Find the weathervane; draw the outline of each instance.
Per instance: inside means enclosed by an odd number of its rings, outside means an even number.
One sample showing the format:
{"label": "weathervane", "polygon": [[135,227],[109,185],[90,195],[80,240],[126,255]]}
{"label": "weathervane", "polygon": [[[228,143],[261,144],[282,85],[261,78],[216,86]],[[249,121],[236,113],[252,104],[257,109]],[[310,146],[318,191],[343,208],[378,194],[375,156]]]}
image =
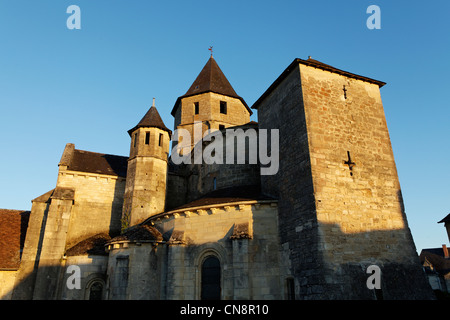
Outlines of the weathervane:
{"label": "weathervane", "polygon": [[213,46],[210,46],[208,50],[211,52],[211,58],[213,54]]}

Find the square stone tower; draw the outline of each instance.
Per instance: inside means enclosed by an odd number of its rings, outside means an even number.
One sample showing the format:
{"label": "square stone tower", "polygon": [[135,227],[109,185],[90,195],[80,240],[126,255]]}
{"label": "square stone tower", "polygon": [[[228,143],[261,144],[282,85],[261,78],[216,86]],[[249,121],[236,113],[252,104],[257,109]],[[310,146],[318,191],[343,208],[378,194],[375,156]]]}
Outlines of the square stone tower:
{"label": "square stone tower", "polygon": [[[279,199],[280,234],[282,245],[289,250],[292,277],[295,281],[295,293],[298,298],[331,299],[371,299],[376,298],[397,299],[431,298],[432,294],[422,272],[405,214],[399,181],[379,89],[386,83],[337,69],[310,58],[306,60],[296,58],[251,108],[258,109],[259,129],[279,129],[280,168],[277,174],[272,176],[262,176],[262,191]],[[369,265],[377,265],[381,270],[381,290],[375,291],[368,288],[366,282],[370,275],[366,272]]]}

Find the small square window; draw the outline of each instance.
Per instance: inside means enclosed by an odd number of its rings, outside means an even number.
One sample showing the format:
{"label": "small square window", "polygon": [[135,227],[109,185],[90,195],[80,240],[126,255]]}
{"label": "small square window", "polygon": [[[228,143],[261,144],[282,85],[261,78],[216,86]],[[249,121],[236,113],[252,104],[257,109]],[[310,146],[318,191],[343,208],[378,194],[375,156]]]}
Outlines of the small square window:
{"label": "small square window", "polygon": [[199,102],[195,102],[194,105],[195,112],[194,110],[196,116],[197,115],[199,114]]}
{"label": "small square window", "polygon": [[227,114],[227,102],[223,101],[220,101],[220,113],[225,114]]}
{"label": "small square window", "polygon": [[221,130],[225,129],[225,125],[219,125],[219,130]]}

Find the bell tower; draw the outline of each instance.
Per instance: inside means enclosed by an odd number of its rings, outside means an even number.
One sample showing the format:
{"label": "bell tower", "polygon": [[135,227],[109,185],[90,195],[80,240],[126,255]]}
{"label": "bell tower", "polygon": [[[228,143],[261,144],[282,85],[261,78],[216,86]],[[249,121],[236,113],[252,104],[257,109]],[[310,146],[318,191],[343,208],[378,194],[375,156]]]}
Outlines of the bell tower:
{"label": "bell tower", "polygon": [[[199,74],[186,93],[178,98],[171,113],[174,118],[174,129],[186,129],[191,135],[191,141],[173,141],[173,150],[182,150],[182,154],[189,152],[208,130],[211,132],[217,130],[249,123],[252,112],[242,97],[237,94],[224,74],[211,54],[211,56]],[[201,125],[201,130],[202,136],[197,138],[194,134],[194,125]]]}
{"label": "bell tower", "polygon": [[166,182],[167,174],[168,157],[170,145],[171,132],[164,124],[155,106],[155,102],[153,98],[153,105],[137,125],[128,131],[131,138],[130,153],[128,161],[127,175],[122,216],[122,229],[138,224],[153,215],[163,212],[165,208]]}

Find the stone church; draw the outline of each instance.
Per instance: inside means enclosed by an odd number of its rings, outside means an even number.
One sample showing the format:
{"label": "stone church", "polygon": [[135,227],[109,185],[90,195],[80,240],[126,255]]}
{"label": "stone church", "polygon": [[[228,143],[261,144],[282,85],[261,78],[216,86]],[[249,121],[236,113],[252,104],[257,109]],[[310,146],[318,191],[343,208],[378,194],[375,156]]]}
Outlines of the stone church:
{"label": "stone church", "polygon": [[[32,200],[31,212],[0,210],[0,294],[3,299],[91,299],[127,300],[144,299],[425,299],[434,298],[420,264],[408,225],[380,93],[383,82],[335,68],[311,58],[294,60],[251,107],[235,91],[212,55],[188,90],[175,101],[171,114],[174,118],[174,133],[163,123],[154,101],[147,113],[128,132],[130,139],[130,156],[102,154],[78,149],[70,142],[63,149],[55,188]],[[278,152],[279,165],[275,174],[260,174],[267,163],[247,161],[239,163],[174,162],[170,150],[189,158],[198,145],[202,151],[211,143],[201,137],[226,132],[231,129],[257,133],[258,142],[264,130],[278,130],[278,140],[268,146],[272,154]],[[377,265],[381,271],[380,288],[368,287],[368,266]],[[228,142],[249,159],[250,141],[240,151],[234,139]],[[173,135],[179,128],[191,133],[191,139],[179,139]],[[258,111],[258,122],[249,121],[253,111]],[[195,135],[196,125],[201,132],[200,139]]]}

